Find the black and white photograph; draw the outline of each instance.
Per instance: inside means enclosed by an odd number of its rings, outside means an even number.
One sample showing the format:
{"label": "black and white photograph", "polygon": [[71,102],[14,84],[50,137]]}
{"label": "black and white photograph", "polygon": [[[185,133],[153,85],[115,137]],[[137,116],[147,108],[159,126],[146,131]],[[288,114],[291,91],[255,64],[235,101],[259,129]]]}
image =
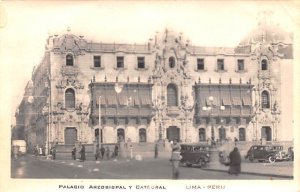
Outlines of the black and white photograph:
{"label": "black and white photograph", "polygon": [[1,1],[0,6],[0,31],[1,101],[3,106],[1,110],[1,191],[178,191],[299,191],[299,116],[299,83],[298,74],[299,48],[300,4],[296,1],[88,1]]}

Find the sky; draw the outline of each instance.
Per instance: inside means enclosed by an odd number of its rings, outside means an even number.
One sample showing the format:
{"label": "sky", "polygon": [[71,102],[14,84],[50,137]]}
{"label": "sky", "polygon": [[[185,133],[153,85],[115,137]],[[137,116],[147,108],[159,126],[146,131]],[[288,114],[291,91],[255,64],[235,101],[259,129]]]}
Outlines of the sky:
{"label": "sky", "polygon": [[190,40],[191,44],[201,46],[219,46],[234,47],[252,30],[257,26],[258,13],[264,11],[273,11],[273,22],[278,24],[287,31],[293,31],[295,26],[300,24],[298,18],[299,5],[294,2],[279,1],[273,2],[268,1],[260,2],[249,1],[245,2],[237,1],[208,2],[204,1],[157,1],[150,3],[143,1],[115,1],[111,2],[105,1],[96,2],[92,1],[85,2],[77,1],[50,2],[44,1],[17,1],[9,2],[5,1],[0,3],[0,70],[1,79],[1,101],[8,104],[7,108],[0,109],[3,114],[9,111],[12,124],[14,123],[14,112],[21,101],[25,86],[30,78],[34,66],[39,64],[43,56],[47,36],[56,34],[63,35],[69,26],[74,35],[83,35],[89,41],[111,43],[146,43],[149,38],[153,38],[156,32],[162,32],[167,28],[179,33]]}

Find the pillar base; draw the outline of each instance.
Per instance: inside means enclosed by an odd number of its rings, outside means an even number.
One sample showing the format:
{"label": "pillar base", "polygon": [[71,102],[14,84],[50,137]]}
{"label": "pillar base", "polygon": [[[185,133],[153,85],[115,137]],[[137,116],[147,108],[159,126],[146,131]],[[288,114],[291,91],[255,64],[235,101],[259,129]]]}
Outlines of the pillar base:
{"label": "pillar base", "polygon": [[220,165],[221,163],[220,164],[219,152],[218,148],[216,146],[212,146],[210,149],[209,154],[210,152],[210,161],[207,165],[207,167],[212,167],[216,165]]}

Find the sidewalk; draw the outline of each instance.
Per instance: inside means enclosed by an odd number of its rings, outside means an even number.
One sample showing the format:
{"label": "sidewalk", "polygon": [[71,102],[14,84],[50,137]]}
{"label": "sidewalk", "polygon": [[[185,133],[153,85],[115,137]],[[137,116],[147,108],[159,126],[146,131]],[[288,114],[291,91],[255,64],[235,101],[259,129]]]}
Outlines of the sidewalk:
{"label": "sidewalk", "polygon": [[[293,179],[293,162],[275,162],[274,164],[266,163],[252,163],[246,162],[248,163],[242,163],[241,166],[241,174],[257,175],[264,176],[275,177],[288,178]],[[221,164],[219,163],[213,163],[215,164],[210,164],[206,167],[201,168],[204,170],[212,171],[225,172],[227,172],[229,168],[230,167]]]}

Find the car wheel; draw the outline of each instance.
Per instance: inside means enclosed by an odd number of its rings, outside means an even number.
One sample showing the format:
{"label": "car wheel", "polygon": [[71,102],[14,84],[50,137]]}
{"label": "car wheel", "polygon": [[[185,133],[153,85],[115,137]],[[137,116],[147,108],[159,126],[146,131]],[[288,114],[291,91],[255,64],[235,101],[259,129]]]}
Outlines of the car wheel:
{"label": "car wheel", "polygon": [[188,167],[191,167],[193,165],[190,163],[186,163],[187,168]]}
{"label": "car wheel", "polygon": [[269,156],[268,161],[269,159],[269,163],[274,163],[275,161],[275,157],[273,156]]}
{"label": "car wheel", "polygon": [[251,162],[253,162],[254,158],[252,154],[251,156],[249,156],[250,163]]}

